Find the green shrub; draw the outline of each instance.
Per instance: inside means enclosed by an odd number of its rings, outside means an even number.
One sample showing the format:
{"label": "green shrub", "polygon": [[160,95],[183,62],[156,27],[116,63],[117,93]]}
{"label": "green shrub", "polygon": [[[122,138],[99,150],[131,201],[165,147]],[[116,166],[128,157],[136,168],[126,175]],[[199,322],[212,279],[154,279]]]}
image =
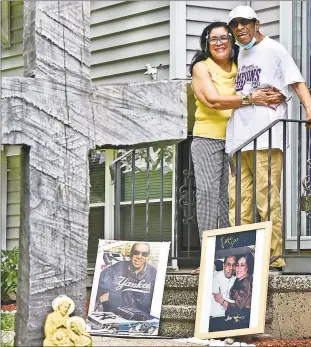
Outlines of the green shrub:
{"label": "green shrub", "polygon": [[14,313],[7,313],[1,312],[1,331],[14,331],[15,315]]}
{"label": "green shrub", "polygon": [[5,300],[9,298],[12,293],[16,293],[18,281],[18,262],[19,252],[17,247],[10,251],[6,251],[2,250],[1,253],[1,300]]}
{"label": "green shrub", "polygon": [[2,312],[1,315],[1,341],[0,346],[3,347],[9,347],[14,346],[14,338],[15,332],[14,334],[15,314],[13,313],[6,313]]}

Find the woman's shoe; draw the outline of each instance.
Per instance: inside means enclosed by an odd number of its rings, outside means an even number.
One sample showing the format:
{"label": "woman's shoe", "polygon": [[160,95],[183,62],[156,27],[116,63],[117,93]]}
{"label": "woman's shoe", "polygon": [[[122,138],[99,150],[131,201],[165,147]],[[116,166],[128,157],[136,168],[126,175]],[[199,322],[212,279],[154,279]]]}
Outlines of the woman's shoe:
{"label": "woman's shoe", "polygon": [[189,274],[194,275],[199,275],[200,273],[200,267],[198,267],[198,268],[190,272],[192,273]]}
{"label": "woman's shoe", "polygon": [[282,267],[274,267],[270,266],[269,269],[269,275],[281,275],[282,273],[282,269],[283,271]]}

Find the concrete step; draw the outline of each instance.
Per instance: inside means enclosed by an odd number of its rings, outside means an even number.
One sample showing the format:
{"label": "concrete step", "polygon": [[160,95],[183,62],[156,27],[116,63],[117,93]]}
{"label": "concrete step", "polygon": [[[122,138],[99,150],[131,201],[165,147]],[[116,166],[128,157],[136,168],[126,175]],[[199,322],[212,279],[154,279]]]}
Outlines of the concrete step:
{"label": "concrete step", "polygon": [[[190,306],[196,305],[197,301],[198,292],[199,276],[187,275],[172,275],[168,274],[166,278],[163,299],[163,305]],[[299,293],[311,291],[311,275],[281,275],[279,276],[269,276],[268,289],[268,298],[278,293],[299,292]]]}
{"label": "concrete step", "polygon": [[[196,305],[187,306],[181,305],[163,305],[162,307],[160,323],[160,335],[163,336],[183,338],[188,337],[194,336],[195,321],[196,315]],[[271,324],[272,320],[272,306],[268,306],[266,313],[266,323],[267,325]]]}
{"label": "concrete step", "polygon": [[174,275],[168,274],[166,277],[164,293],[163,298],[163,305],[174,305],[178,306],[182,305],[191,306],[195,306],[197,302],[198,288],[199,280],[199,276],[195,275],[189,275],[185,274],[181,275]]}
{"label": "concrete step", "polygon": [[[108,337],[92,336],[92,346],[105,346],[116,347],[139,346],[154,347],[191,347],[203,345],[216,347],[225,346],[229,347],[230,345],[226,344],[225,341],[212,339],[203,341],[195,338],[187,339],[188,340],[181,339],[154,337],[149,338],[143,337],[142,338]],[[237,347],[240,346],[255,346],[254,342],[247,342],[247,343],[236,340],[231,346]]]}
{"label": "concrete step", "polygon": [[172,346],[181,347],[198,346],[198,344],[191,344],[184,342],[180,342],[169,339],[153,338],[155,339],[145,338],[138,339],[136,338],[123,338],[125,337],[119,338],[110,337],[92,336],[92,346],[107,346],[111,347],[140,346],[146,346],[150,347],[153,346],[157,347],[159,346],[168,347]]}
{"label": "concrete step", "polygon": [[[311,314],[311,275],[282,275],[280,276],[269,276],[268,295],[266,309],[266,333],[276,338],[310,338]],[[198,285],[199,277],[190,275],[167,275],[164,293],[160,329],[160,334],[164,336],[187,337],[193,336],[194,331]]]}
{"label": "concrete step", "polygon": [[[162,306],[161,315],[161,320],[171,320],[178,321],[176,320],[185,321],[195,321],[196,313],[196,305],[187,306],[183,305],[175,306],[177,305],[164,305]],[[266,323],[270,323],[272,319],[273,312],[273,308],[271,305],[267,305],[266,314]]]}
{"label": "concrete step", "polygon": [[196,306],[192,305],[193,306],[186,306],[178,305],[180,306],[172,305],[164,305],[162,306],[161,315],[161,319],[173,320],[177,320],[194,321],[196,316]]}
{"label": "concrete step", "polygon": [[[281,275],[281,276],[269,276],[267,307],[266,312],[266,325],[265,332],[276,338],[310,338],[311,314],[311,276]],[[160,330],[159,334],[162,336],[179,338],[192,337],[194,332],[199,276],[190,275],[168,274],[166,278],[163,301],[160,324]]]}

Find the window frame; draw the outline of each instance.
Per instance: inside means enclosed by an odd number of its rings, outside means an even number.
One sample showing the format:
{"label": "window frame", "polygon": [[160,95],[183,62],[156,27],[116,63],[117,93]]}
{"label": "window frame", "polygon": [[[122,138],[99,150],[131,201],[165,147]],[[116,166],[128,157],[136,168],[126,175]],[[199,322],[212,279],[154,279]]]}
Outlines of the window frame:
{"label": "window frame", "polygon": [[[91,208],[104,207],[105,224],[104,227],[104,235],[105,239],[114,239],[114,228],[115,194],[115,187],[112,182],[109,166],[117,157],[117,150],[113,149],[106,149],[105,152],[106,156],[105,165],[105,202],[91,203],[90,202],[89,207],[91,211]],[[172,196],[163,199],[163,202],[170,203],[171,207],[172,219],[171,242],[172,252],[175,252],[175,240],[174,236],[175,228],[175,221],[174,219],[176,206],[175,205],[175,193],[176,161],[176,145],[172,145],[173,154],[172,183]],[[88,273],[92,274],[94,270],[93,263],[88,263]],[[139,206],[146,203],[146,200],[135,200],[134,204]],[[121,206],[131,205],[131,200],[121,201]],[[151,199],[149,202],[150,204],[159,203],[161,199]],[[177,260],[173,259],[171,268],[177,268]]]}
{"label": "window frame", "polygon": [[0,197],[1,201],[0,217],[1,237],[1,248],[2,250],[6,250],[7,233],[7,222],[6,224],[7,216],[7,158],[3,146],[1,146],[1,158],[0,173],[1,195]]}

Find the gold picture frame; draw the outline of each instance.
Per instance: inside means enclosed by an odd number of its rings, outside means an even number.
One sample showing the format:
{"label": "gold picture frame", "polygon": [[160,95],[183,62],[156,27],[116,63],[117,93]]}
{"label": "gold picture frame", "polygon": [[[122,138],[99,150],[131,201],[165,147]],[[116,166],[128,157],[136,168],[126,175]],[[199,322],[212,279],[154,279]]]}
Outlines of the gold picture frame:
{"label": "gold picture frame", "polygon": [[264,333],[267,295],[272,223],[270,221],[207,231],[203,232],[198,296],[195,329],[195,337],[200,339],[221,338]]}

